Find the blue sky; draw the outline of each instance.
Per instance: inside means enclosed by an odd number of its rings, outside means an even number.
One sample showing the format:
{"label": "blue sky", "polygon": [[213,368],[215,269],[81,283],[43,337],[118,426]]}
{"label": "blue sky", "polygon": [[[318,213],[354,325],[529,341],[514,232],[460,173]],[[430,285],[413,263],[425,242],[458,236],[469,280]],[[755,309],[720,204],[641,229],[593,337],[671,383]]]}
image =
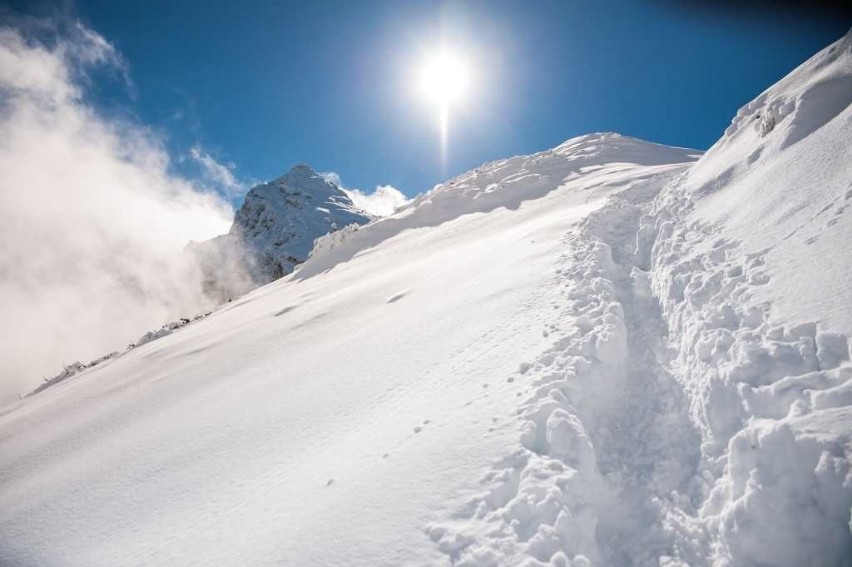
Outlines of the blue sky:
{"label": "blue sky", "polygon": [[[300,161],[340,175],[347,186],[370,190],[378,184],[391,184],[410,196],[486,161],[549,148],[571,137],[594,131],[613,131],[671,145],[706,148],[721,135],[738,108],[815,52],[844,34],[850,22],[803,17],[799,12],[774,13],[772,9],[732,15],[699,13],[673,1],[407,2],[345,1],[337,2],[197,2],[82,0],[64,9],[113,42],[129,64],[134,96],[117,80],[95,83],[94,98],[105,112],[125,112],[161,132],[178,167],[188,167],[192,160],[180,161],[195,145],[233,168],[238,179],[269,180]],[[445,168],[441,164],[435,111],[418,97],[412,83],[421,59],[443,40],[462,52],[476,74],[468,98],[451,113],[449,159]]]}

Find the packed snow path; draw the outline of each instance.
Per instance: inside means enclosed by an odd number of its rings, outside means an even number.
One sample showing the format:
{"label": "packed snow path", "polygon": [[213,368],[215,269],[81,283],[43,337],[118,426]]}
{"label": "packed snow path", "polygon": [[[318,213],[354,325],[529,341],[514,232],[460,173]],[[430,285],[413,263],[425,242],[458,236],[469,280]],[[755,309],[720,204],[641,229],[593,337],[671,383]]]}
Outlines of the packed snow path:
{"label": "packed snow path", "polygon": [[638,206],[658,192],[664,179],[656,178],[616,195],[563,239],[570,252],[560,257],[552,286],[560,291],[553,307],[561,313],[559,320],[543,329],[553,345],[519,371],[532,385],[533,394],[521,406],[523,448],[499,463],[483,480],[486,490],[470,501],[451,523],[431,525],[429,533],[458,565],[514,565],[530,557],[547,564],[590,561],[607,565],[657,565],[662,557],[678,554],[700,559],[708,552],[686,532],[670,529],[670,524],[695,515],[695,477],[700,458],[700,437],[689,419],[687,398],[667,367],[666,328],[649,286],[648,273],[636,265],[637,256],[647,255],[648,241],[638,255],[635,246],[642,209]]}

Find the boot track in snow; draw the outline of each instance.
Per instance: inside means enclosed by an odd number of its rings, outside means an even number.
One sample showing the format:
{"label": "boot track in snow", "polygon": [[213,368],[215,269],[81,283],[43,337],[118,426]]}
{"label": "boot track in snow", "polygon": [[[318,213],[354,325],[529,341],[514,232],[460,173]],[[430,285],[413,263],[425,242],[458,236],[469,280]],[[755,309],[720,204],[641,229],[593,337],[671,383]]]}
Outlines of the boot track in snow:
{"label": "boot track in snow", "polygon": [[647,191],[632,190],[613,197],[564,240],[571,252],[562,257],[552,284],[562,289],[562,322],[544,331],[556,337],[552,347],[520,372],[533,378],[534,394],[517,409],[523,422],[522,448],[504,460],[482,480],[486,489],[449,523],[432,525],[427,532],[456,565],[582,565],[591,562],[609,565],[654,564],[667,556],[685,556],[691,561],[704,557],[708,551],[690,531],[700,530],[691,519],[696,513],[695,477],[700,458],[700,436],[689,418],[686,396],[668,369],[665,345],[666,327],[650,288],[648,274],[637,265],[637,258],[648,257],[650,242],[636,244],[643,203],[632,203],[630,197],[648,200]]}

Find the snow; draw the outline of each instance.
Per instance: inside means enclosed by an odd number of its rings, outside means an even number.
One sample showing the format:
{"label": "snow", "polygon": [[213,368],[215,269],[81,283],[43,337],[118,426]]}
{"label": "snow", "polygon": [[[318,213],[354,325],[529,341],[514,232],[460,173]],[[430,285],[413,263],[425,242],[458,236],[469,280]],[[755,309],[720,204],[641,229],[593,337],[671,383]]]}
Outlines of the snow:
{"label": "snow", "polygon": [[721,140],[704,155],[608,133],[577,137],[549,151],[493,162],[446,182],[387,217],[318,238],[311,257],[293,273],[104,363],[85,369],[0,411],[0,565],[135,565],[142,564],[562,566],[603,565],[849,565],[852,557],[852,365],[850,361],[850,151],[852,35],[846,35],[743,108]]}
{"label": "snow", "polygon": [[721,564],[770,565],[847,565],[852,559],[850,528],[852,481],[849,437],[852,426],[848,335],[852,332],[852,295],[849,288],[852,227],[845,209],[852,193],[852,31],[742,108],[725,134],[677,184],[663,190],[653,210],[657,244],[654,251],[653,287],[678,350],[676,361],[684,387],[690,396],[692,420],[702,432],[702,505],[698,515],[713,538],[713,554]]}

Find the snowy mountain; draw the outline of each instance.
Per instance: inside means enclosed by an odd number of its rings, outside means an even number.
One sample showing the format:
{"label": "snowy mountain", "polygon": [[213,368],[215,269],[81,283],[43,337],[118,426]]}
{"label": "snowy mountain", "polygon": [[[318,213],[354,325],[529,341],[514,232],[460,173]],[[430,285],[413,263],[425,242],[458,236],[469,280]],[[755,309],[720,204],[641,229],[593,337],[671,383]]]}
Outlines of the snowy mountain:
{"label": "snowy mountain", "polygon": [[[612,134],[594,134],[569,140],[553,150],[492,162],[442,184],[389,217],[324,236],[297,271],[227,304],[211,314],[0,411],[0,565],[340,565],[575,566],[588,565],[745,566],[852,565],[852,371],[848,339],[852,330],[852,33],[814,57],[740,110],[723,137],[704,155]],[[252,205],[237,233],[250,242],[266,215]],[[276,245],[259,231],[257,250]]]}
{"label": "snowy mountain", "polygon": [[281,177],[250,189],[237,213],[229,233],[202,243],[192,243],[187,251],[199,260],[208,282],[208,291],[218,292],[224,299],[237,296],[253,288],[270,282],[292,272],[294,268],[308,258],[316,238],[352,224],[364,224],[372,220],[369,215],[355,206],[349,196],[332,182],[322,177],[308,165],[301,164],[294,167]]}

